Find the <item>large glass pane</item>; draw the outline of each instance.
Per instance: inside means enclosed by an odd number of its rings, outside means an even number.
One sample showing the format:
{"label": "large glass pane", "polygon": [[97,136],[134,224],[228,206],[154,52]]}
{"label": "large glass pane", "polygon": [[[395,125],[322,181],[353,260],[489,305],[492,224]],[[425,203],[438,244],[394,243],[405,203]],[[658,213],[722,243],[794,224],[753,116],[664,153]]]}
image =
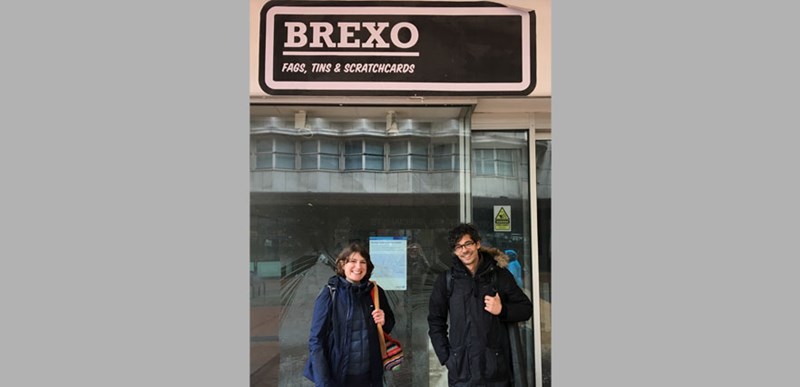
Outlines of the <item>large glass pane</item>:
{"label": "large glass pane", "polygon": [[[258,105],[264,115],[304,109],[314,116],[337,124],[325,126],[325,130],[339,130],[342,137],[308,139],[290,129],[265,127],[251,137],[257,151],[266,131],[271,139],[262,146],[269,158],[260,159],[256,150],[256,164],[265,166],[275,154],[277,169],[253,169],[251,183],[251,386],[310,386],[301,373],[308,356],[308,335],[313,304],[323,285],[333,273],[332,261],[345,245],[352,241],[368,242],[371,236],[406,237],[406,290],[388,290],[389,302],[397,317],[397,325],[392,334],[403,343],[407,356],[400,372],[387,373],[386,386],[439,387],[431,380],[442,380],[444,370],[430,349],[427,333],[427,302],[435,276],[448,267],[451,258],[445,232],[459,222],[458,171],[452,170],[451,159],[459,156],[450,143],[446,145],[447,170],[433,175],[427,171],[427,154],[422,145],[445,136],[453,138],[462,128],[440,123],[463,115],[462,108],[404,108],[403,116],[429,127],[446,128],[414,140],[413,166],[418,169],[409,179],[419,183],[412,190],[405,179],[397,179],[385,169],[385,150],[396,149],[404,170],[408,170],[409,141],[386,137],[384,125],[364,125],[364,118],[342,119],[342,112],[333,107],[326,108],[334,118],[328,118],[313,107],[288,109]],[[359,108],[373,114],[366,122],[384,122],[386,108]],[[300,169],[295,169],[296,143]],[[282,138],[279,145],[273,147],[272,138]],[[346,172],[338,173],[342,157]],[[419,133],[406,132],[405,137],[419,137]],[[253,120],[268,123],[270,116]],[[411,127],[403,126],[400,131],[409,131]],[[280,119],[292,123],[289,116]]]}

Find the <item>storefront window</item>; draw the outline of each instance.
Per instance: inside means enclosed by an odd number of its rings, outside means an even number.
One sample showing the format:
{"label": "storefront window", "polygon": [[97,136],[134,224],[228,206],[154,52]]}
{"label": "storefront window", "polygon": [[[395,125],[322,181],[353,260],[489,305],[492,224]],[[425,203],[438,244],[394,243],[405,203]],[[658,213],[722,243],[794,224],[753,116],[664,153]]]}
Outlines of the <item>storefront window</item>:
{"label": "storefront window", "polygon": [[[370,124],[385,116],[385,109],[374,108],[374,118],[353,118],[309,117],[312,129],[297,130],[291,118],[278,115],[291,109],[256,107],[261,112],[253,124],[280,123],[284,126],[251,128],[251,157],[255,158],[251,172],[251,386],[285,386],[310,385],[301,374],[308,355],[308,333],[313,303],[328,278],[333,275],[333,260],[345,245],[355,240],[366,244],[372,236],[405,237],[408,244],[406,290],[387,291],[398,322],[392,335],[405,344],[406,360],[400,371],[386,374],[388,386],[438,387],[446,383],[446,371],[435,358],[427,334],[427,301],[437,274],[447,269],[453,261],[447,241],[447,231],[462,220],[461,179],[471,178],[472,219],[482,232],[487,245],[515,251],[522,262],[529,262],[532,256],[529,180],[528,130],[477,132],[462,138],[463,128],[453,124],[463,113],[460,108],[408,108],[403,116],[414,117],[414,126],[404,121],[399,127],[401,135],[388,135],[382,125]],[[549,386],[550,333],[549,176],[549,141],[536,141],[540,305],[545,386]],[[493,207],[507,204],[511,218],[511,231],[495,232]],[[526,348],[526,375],[533,371],[533,324],[529,320],[521,331]],[[472,138],[471,167],[466,171],[459,164],[465,155],[458,150]],[[533,265],[523,265],[524,290],[532,295]],[[331,115],[340,113],[333,106],[324,111]],[[304,108],[310,116],[315,113],[312,107]]]}
{"label": "storefront window", "polygon": [[[333,275],[333,260],[345,245],[353,240],[368,243],[370,236],[401,236],[407,239],[407,290],[388,291],[389,301],[398,320],[392,335],[403,343],[407,355],[401,370],[387,374],[387,384],[397,386],[431,387],[431,374],[444,372],[428,348],[427,303],[435,276],[450,265],[450,254],[446,232],[459,222],[458,171],[452,168],[432,176],[428,169],[430,145],[434,136],[456,138],[459,128],[440,123],[462,115],[461,108],[405,108],[404,117],[415,117],[415,126],[402,124],[400,130],[407,133],[400,139],[388,136],[381,125],[369,124],[376,120],[355,117],[349,121],[315,116],[315,108],[306,108],[312,130],[296,130],[292,120],[287,118],[272,120],[269,115],[282,113],[282,108],[254,107],[265,112],[255,122],[284,122],[285,126],[273,128],[251,128],[251,139],[256,157],[269,154],[273,161],[279,152],[299,159],[298,169],[260,168],[251,171],[251,386],[294,386],[311,385],[301,374],[308,355],[308,336],[313,303],[328,278]],[[390,166],[394,157],[402,160],[398,170],[412,171],[401,180]],[[330,170],[338,169],[338,160],[344,160],[342,172],[331,174],[326,167],[326,158],[330,160]],[[458,160],[457,148],[448,147],[447,157]],[[376,117],[385,118],[385,110],[374,109]],[[444,128],[434,134],[432,127]],[[326,112],[337,114],[335,107]],[[421,183],[411,186],[412,179]]]}

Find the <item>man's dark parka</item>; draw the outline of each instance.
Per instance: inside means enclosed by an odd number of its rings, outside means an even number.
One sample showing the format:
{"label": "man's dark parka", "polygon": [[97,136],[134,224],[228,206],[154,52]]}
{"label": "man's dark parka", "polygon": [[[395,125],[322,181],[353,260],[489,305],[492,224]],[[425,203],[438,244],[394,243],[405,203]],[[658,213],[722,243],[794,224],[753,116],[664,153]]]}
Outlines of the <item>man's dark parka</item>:
{"label": "man's dark parka", "polygon": [[[448,272],[441,273],[435,281],[429,303],[429,335],[439,361],[447,367],[449,385],[461,387],[474,386],[509,386],[512,379],[510,342],[506,323],[520,322],[530,319],[533,309],[532,302],[517,285],[512,275],[505,267],[509,258],[499,250],[492,248],[480,248],[479,261],[474,278],[458,257],[453,256],[452,275],[452,294],[448,300],[447,279]],[[499,315],[495,316],[484,310],[484,295],[494,296],[496,292],[500,294],[502,308]],[[451,325],[448,330],[448,313]]]}

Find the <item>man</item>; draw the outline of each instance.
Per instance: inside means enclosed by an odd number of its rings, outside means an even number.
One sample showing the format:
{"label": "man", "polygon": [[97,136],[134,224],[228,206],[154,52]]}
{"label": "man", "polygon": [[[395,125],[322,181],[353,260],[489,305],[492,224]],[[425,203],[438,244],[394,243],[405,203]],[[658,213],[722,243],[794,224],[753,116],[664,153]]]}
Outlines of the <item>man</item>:
{"label": "man", "polygon": [[[428,321],[430,338],[439,362],[448,368],[448,385],[456,387],[478,386],[495,387],[512,386],[512,372],[522,372],[522,370],[512,370],[511,347],[507,324],[528,320],[532,315],[532,302],[517,285],[512,275],[505,267],[509,258],[497,249],[481,248],[479,231],[471,224],[460,224],[449,232],[448,240],[454,254],[451,270],[439,275],[436,280],[430,297]],[[448,314],[451,325],[448,331]]]}

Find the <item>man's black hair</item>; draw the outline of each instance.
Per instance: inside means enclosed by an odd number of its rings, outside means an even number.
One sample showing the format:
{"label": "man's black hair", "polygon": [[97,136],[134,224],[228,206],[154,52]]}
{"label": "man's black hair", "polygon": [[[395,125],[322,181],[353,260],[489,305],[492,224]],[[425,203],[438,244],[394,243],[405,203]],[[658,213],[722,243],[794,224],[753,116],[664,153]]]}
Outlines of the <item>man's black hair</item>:
{"label": "man's black hair", "polygon": [[448,238],[448,242],[451,249],[454,249],[456,245],[459,241],[464,235],[469,235],[475,243],[480,242],[481,239],[480,234],[476,227],[472,224],[462,223],[449,231]]}

